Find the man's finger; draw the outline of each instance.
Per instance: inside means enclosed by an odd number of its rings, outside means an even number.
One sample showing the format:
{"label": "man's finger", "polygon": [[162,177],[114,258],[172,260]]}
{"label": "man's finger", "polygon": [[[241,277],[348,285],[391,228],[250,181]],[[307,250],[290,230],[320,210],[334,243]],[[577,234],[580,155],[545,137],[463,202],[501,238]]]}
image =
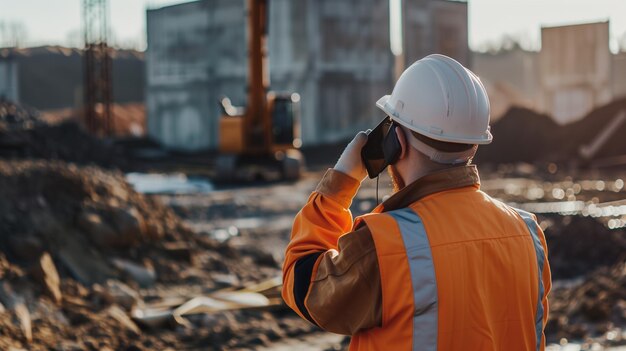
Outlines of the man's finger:
{"label": "man's finger", "polygon": [[367,142],[368,136],[366,132],[362,131],[360,131],[355,137],[353,140],[353,141],[355,144],[363,146]]}

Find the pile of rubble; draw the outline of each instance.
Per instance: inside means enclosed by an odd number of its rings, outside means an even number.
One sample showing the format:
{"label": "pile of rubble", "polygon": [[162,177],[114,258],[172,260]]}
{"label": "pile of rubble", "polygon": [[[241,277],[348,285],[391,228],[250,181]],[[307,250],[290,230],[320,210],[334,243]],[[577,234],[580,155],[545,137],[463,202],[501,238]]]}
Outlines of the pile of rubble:
{"label": "pile of rubble", "polygon": [[559,141],[555,134],[560,128],[550,117],[525,108],[513,107],[500,119],[492,125],[493,142],[488,145],[479,147],[475,160],[479,163],[498,163],[533,162],[543,160],[553,160],[558,153]]}
{"label": "pile of rubble", "polygon": [[[611,125],[611,123],[620,112],[626,112],[626,99],[620,99],[593,110],[582,119],[564,126],[560,139],[562,143],[563,152],[565,156],[574,157],[579,156],[580,147],[591,144],[601,133],[606,128]],[[602,158],[616,156],[623,156],[626,152],[626,143],[622,136],[626,134],[626,123],[619,123],[612,132],[611,136],[597,152],[595,156]]]}
{"label": "pile of rubble", "polygon": [[598,220],[590,217],[576,216],[540,215],[541,224],[549,226],[545,230],[546,239],[548,246],[549,257],[553,280],[570,279],[583,276],[601,267],[610,267],[616,263],[626,259],[626,232],[625,228],[610,230]]}
{"label": "pile of rubble", "polygon": [[610,267],[603,267],[591,273],[582,280],[567,284],[556,285],[551,293],[550,300],[550,314],[548,323],[546,327],[546,333],[549,341],[556,342],[562,338],[583,340],[591,336],[601,336],[604,345],[619,344],[623,345],[625,341],[621,333],[621,329],[626,323],[626,259]]}
{"label": "pile of rubble", "polygon": [[48,123],[43,119],[38,111],[9,102],[3,101],[0,105],[0,158],[15,159],[31,158],[63,160],[80,164],[95,164],[106,167],[124,167],[126,163],[121,150],[112,145],[88,135],[75,120],[64,120],[58,123]]}
{"label": "pile of rubble", "polygon": [[[551,117],[526,108],[513,107],[500,119],[491,126],[494,139],[492,144],[479,148],[476,158],[477,163],[505,163],[545,161],[550,162],[569,162],[582,159],[581,148],[591,145],[614,120],[620,111],[626,111],[626,99],[620,99],[594,110],[578,121],[564,125],[558,125]],[[626,140],[620,136],[626,134],[626,123],[622,122],[598,148],[593,155],[596,159],[622,156],[626,153]]]}
{"label": "pile of rubble", "polygon": [[28,129],[41,125],[42,123],[37,110],[25,107],[0,99],[0,132],[17,130]]}
{"label": "pile of rubble", "polygon": [[626,324],[626,230],[622,229],[609,230],[595,218],[579,216],[540,215],[539,219],[543,226],[548,226],[545,230],[553,282],[553,288],[549,298],[550,310],[546,333],[549,342],[558,342],[563,338],[571,340],[584,340],[589,337],[600,338],[604,346],[613,343],[623,344],[626,340],[622,340],[619,329]]}
{"label": "pile of rubble", "polygon": [[[104,171],[96,167],[80,167],[59,161],[25,161],[0,161],[0,293],[0,349],[23,348],[34,350],[103,350],[178,349],[192,347],[207,349],[225,349],[267,343],[271,340],[312,331],[311,325],[292,317],[277,318],[276,314],[284,314],[277,291],[278,264],[252,252],[240,252],[226,244],[193,234],[170,209],[155,199],[136,193],[125,181],[122,173]],[[265,284],[252,284],[269,279]]]}

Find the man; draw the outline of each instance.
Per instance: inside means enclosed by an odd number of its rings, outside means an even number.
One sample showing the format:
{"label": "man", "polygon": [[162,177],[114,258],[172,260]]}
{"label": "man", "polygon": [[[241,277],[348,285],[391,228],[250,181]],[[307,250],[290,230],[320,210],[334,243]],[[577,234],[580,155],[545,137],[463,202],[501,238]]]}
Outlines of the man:
{"label": "man", "polygon": [[481,192],[478,172],[471,162],[478,145],[492,142],[489,127],[489,102],[483,85],[475,75],[453,59],[442,55],[431,55],[410,66],[398,80],[391,96],[382,97],[377,104],[394,122],[389,137],[397,138],[399,149],[395,162],[388,167],[397,192],[371,212],[353,221],[349,207],[366,173],[361,157],[361,150],[368,138],[362,131],[348,145],[333,169],[328,170],[304,207],[296,217],[283,268],[283,298],[300,316],[328,331],[352,336],[350,350],[543,350],[545,346],[544,328],[548,313],[547,297],[551,284],[545,238],[533,215],[510,207]]}

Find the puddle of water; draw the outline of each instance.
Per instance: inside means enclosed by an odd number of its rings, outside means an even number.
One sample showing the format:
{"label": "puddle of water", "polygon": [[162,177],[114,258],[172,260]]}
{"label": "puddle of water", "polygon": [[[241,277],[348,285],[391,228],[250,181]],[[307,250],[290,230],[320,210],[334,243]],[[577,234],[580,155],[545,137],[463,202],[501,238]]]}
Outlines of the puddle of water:
{"label": "puddle of water", "polygon": [[239,231],[237,227],[233,226],[231,226],[227,228],[221,228],[211,231],[210,234],[212,237],[220,242],[224,242],[230,239],[231,238],[239,235]]}
{"label": "puddle of water", "polygon": [[577,201],[545,202],[511,203],[508,205],[538,214],[581,215],[587,217],[599,218],[602,222],[606,224],[609,229],[614,229],[626,227],[626,200],[613,201],[601,203]]}
{"label": "puddle of water", "polygon": [[187,194],[208,193],[214,191],[214,186],[209,181],[202,179],[189,178],[183,174],[157,174],[135,173],[128,173],[125,178],[133,187],[137,192],[147,194]]}
{"label": "puddle of water", "polygon": [[188,220],[184,222],[197,233],[205,232],[212,236],[217,240],[224,241],[239,234],[240,229],[261,229],[269,231],[283,230],[287,230],[292,227],[294,219],[292,215],[281,215],[277,216],[257,217],[249,217],[234,219],[226,219],[207,221]]}
{"label": "puddle of water", "polygon": [[579,351],[583,350],[594,351],[599,351],[603,350],[608,351],[626,351],[626,346],[608,347],[604,347],[597,343],[593,343],[592,345],[588,345],[583,349],[583,344],[573,343],[567,343],[563,345],[553,344],[546,346],[546,351]]}
{"label": "puddle of water", "polygon": [[581,201],[564,201],[560,202],[543,202],[531,203],[533,202],[525,203],[510,203],[511,206],[525,210],[533,213],[544,214],[552,213],[556,213],[564,215],[569,215],[580,214],[587,206],[585,202]]}

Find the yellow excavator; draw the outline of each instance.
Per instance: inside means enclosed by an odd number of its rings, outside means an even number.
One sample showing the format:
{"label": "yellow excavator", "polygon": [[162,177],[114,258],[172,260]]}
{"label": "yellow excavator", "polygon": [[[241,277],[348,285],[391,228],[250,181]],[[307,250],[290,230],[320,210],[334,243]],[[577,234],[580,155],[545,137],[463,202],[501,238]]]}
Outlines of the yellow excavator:
{"label": "yellow excavator", "polygon": [[303,158],[298,149],[301,145],[299,121],[299,106],[300,96],[296,93],[280,93],[269,91],[269,76],[267,46],[268,20],[268,0],[247,0],[248,87],[247,94],[247,106],[243,108],[233,106],[227,96],[221,99],[222,114],[219,124],[219,155],[216,162],[217,180],[266,180],[273,179],[294,180],[299,178],[303,164]]}

